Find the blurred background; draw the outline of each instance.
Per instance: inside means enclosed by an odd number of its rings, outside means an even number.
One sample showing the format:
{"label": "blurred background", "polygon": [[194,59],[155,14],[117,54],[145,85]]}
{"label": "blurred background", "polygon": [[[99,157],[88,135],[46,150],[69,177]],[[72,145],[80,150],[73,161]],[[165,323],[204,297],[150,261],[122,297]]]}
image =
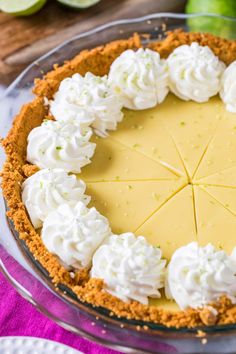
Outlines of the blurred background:
{"label": "blurred background", "polygon": [[[118,19],[142,16],[150,13],[167,11],[170,12],[183,12],[186,0],[102,0],[92,6],[82,9],[78,9],[67,7],[55,0],[48,0],[41,10],[32,15],[17,17],[5,12],[0,12],[0,84],[8,85],[28,64],[57,45],[74,36],[102,24]],[[14,1],[9,0],[5,1],[0,1],[0,4],[6,2],[8,5],[15,2],[18,6],[26,1],[18,0]],[[1,7],[9,12],[20,11],[18,8]],[[88,6],[90,1],[86,0],[80,2]],[[77,2],[70,1],[72,4]]]}
{"label": "blurred background", "polygon": [[[236,0],[0,0],[0,86],[6,86],[12,82],[17,75],[30,63],[56,46],[76,35],[111,21],[118,19],[124,19],[138,17],[157,12],[194,13],[211,13],[234,17],[236,17]],[[227,38],[235,38],[235,23],[233,29],[228,26],[219,19],[202,19],[201,24],[197,18],[196,20],[187,21],[191,31],[196,31],[211,32],[217,35],[222,35]]]}

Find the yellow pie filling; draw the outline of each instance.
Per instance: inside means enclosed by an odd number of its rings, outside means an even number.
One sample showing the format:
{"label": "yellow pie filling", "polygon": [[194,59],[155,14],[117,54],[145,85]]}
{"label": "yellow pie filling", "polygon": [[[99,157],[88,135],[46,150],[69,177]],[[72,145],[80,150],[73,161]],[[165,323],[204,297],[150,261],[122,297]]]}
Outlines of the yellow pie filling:
{"label": "yellow pie filling", "polygon": [[[218,96],[212,98],[206,103],[185,102],[170,94],[166,100],[155,108],[141,111],[124,110],[124,120],[119,124],[118,129],[105,138],[94,137],[97,147],[91,164],[85,167],[79,176],[87,183],[87,193],[92,197],[90,206],[95,206],[99,212],[108,218],[112,229],[114,233],[133,232],[137,235],[144,235],[153,246],[161,247],[164,257],[169,259],[176,249],[193,241],[197,241],[201,245],[205,245],[210,242],[215,246],[230,253],[235,245],[236,223],[236,115],[226,111],[224,105]],[[164,298],[155,300],[149,302],[168,309],[178,308],[176,304]]]}

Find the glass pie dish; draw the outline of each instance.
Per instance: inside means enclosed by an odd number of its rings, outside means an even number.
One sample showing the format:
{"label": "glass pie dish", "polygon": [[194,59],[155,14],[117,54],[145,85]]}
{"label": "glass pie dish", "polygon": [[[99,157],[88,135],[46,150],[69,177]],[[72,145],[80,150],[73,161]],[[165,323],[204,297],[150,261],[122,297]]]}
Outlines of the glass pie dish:
{"label": "glass pie dish", "polygon": [[[187,328],[178,329],[165,327],[157,324],[119,318],[109,316],[109,311],[103,308],[95,308],[88,304],[80,302],[73,293],[62,284],[55,288],[50,279],[47,272],[33,256],[19,236],[10,220],[6,218],[5,214],[7,207],[1,196],[0,203],[1,232],[0,245],[0,267],[2,271],[20,293],[43,313],[65,328],[91,340],[118,350],[129,353],[141,353],[145,352],[158,353],[235,353],[236,341],[236,325],[225,325],[191,329]],[[179,15],[167,13],[161,13],[135,19],[117,21],[100,27],[71,39],[42,57],[30,65],[7,89],[1,102],[2,109],[0,127],[1,135],[5,136],[10,128],[15,115],[23,104],[29,101],[33,98],[32,90],[34,79],[41,76],[52,68],[55,63],[61,64],[66,60],[73,58],[81,50],[95,47],[119,38],[129,38],[134,32],[145,34],[142,38],[144,47],[153,40],[159,40],[165,36],[165,31],[180,28],[188,31],[188,24],[195,29],[200,23],[204,32],[206,24],[210,24],[214,33],[221,36],[232,36],[236,31],[236,19],[211,15]],[[0,151],[0,162],[2,167],[5,157],[3,151]],[[203,339],[199,334],[201,328],[206,334]]]}

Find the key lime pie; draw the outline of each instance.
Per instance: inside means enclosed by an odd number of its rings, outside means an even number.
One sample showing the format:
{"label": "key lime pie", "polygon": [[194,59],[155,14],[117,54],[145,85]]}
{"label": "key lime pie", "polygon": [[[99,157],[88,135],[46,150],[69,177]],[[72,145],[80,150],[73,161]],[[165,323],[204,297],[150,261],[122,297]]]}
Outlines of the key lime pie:
{"label": "key lime pie", "polygon": [[48,272],[55,286],[63,284],[75,294],[79,300],[109,310],[110,316],[156,323],[177,327],[188,327],[236,322],[236,63],[236,43],[208,35],[176,31],[168,34],[164,40],[152,43],[149,48],[142,48],[139,36],[135,34],[131,39],[116,41],[89,51],[84,51],[61,67],[57,66],[42,79],[37,79],[34,90],[36,98],[24,107],[16,118],[7,138],[2,141],[7,157],[2,174],[2,187],[9,210],[7,214],[13,221],[19,235],[35,258]]}

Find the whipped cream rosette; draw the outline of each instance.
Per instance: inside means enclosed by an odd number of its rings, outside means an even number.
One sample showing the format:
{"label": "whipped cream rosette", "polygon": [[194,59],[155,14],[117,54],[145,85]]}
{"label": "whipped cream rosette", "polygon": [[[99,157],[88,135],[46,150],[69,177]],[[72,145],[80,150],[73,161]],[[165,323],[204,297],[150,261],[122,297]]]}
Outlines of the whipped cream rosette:
{"label": "whipped cream rosette", "polygon": [[83,127],[72,121],[57,121],[47,120],[42,123],[42,125],[33,129],[28,136],[27,157],[27,161],[41,168],[61,168],[68,172],[80,173],[82,167],[91,162],[90,159],[93,156],[96,144],[89,141],[92,135],[92,130],[88,127]]}
{"label": "whipped cream rosette", "polygon": [[211,243],[204,247],[200,247],[196,242],[193,242],[176,250],[172,257],[168,267],[167,284],[167,295],[175,300],[180,307],[180,308],[185,309],[189,307],[196,308],[204,306],[218,299],[221,295],[226,295],[234,301],[236,298],[236,260],[229,256],[222,250],[216,250]]}
{"label": "whipped cream rosette", "polygon": [[122,121],[123,115],[122,110],[122,103],[112,91],[108,83],[107,76],[100,77],[88,72],[83,78],[80,74],[75,74],[70,78],[64,79],[61,83],[59,89],[50,105],[50,110],[54,117],[58,120],[76,119],[79,122],[84,125],[91,125],[96,130],[97,134],[103,136],[107,134],[107,130],[115,130],[118,122]]}
{"label": "whipped cream rosette", "polygon": [[221,98],[226,105],[226,109],[231,112],[236,113],[236,61],[235,61],[229,65],[224,72],[221,82],[221,87],[220,94]]}
{"label": "whipped cream rosette", "polygon": [[219,60],[208,46],[200,46],[198,43],[194,42],[190,45],[183,45],[176,48],[170,55],[167,60],[169,70],[170,80],[169,84],[171,90],[175,95],[184,100],[192,100],[198,102],[206,102],[211,97],[217,94],[220,89],[220,80],[225,68],[225,64]]}
{"label": "whipped cream rosette", "polygon": [[96,250],[104,240],[111,233],[108,220],[97,211],[94,207],[89,209],[82,202],[78,202],[74,207],[67,204],[60,205],[56,210],[49,213],[44,222],[41,235],[43,243],[51,253],[57,255],[64,264],[76,268],[89,267],[91,264],[92,256]]}
{"label": "whipped cream rosette", "polygon": [[131,233],[126,233],[119,235],[112,235],[105,244],[101,245],[93,256],[91,273],[91,277],[104,279],[105,288],[108,292],[124,301],[134,300],[148,305],[148,297],[160,298],[161,296],[159,289],[164,287],[164,278],[166,261],[161,258],[162,254],[160,249],[152,246],[147,242],[145,238],[141,236],[137,237]]}
{"label": "whipped cream rosette", "polygon": [[124,106],[131,109],[144,109],[156,106],[156,105],[164,100],[168,92],[168,75],[167,66],[165,60],[160,59],[160,54],[149,49],[140,48],[136,51],[130,49],[124,52],[112,63],[108,78],[109,82],[118,96],[122,99]]}
{"label": "whipped cream rosette", "polygon": [[236,248],[235,246],[231,254],[231,258],[236,262]]}
{"label": "whipped cream rosette", "polygon": [[[86,127],[90,126],[93,122],[95,117],[91,115],[88,111],[88,110],[82,108],[75,104],[71,103],[68,102],[66,94],[64,92],[58,91],[56,94],[55,99],[54,101],[50,101],[50,113],[59,121],[74,121],[80,124],[81,126]],[[69,79],[64,79],[67,80]]]}
{"label": "whipped cream rosette", "polygon": [[49,213],[57,208],[61,204],[67,203],[71,206],[74,206],[78,201],[82,201],[86,206],[89,202],[91,198],[85,195],[86,185],[82,180],[77,179],[75,175],[69,175],[64,170],[55,168],[56,169],[44,169],[37,172],[25,180],[22,185],[22,200],[26,208],[32,222],[32,223],[36,229],[42,226],[43,222]]}

